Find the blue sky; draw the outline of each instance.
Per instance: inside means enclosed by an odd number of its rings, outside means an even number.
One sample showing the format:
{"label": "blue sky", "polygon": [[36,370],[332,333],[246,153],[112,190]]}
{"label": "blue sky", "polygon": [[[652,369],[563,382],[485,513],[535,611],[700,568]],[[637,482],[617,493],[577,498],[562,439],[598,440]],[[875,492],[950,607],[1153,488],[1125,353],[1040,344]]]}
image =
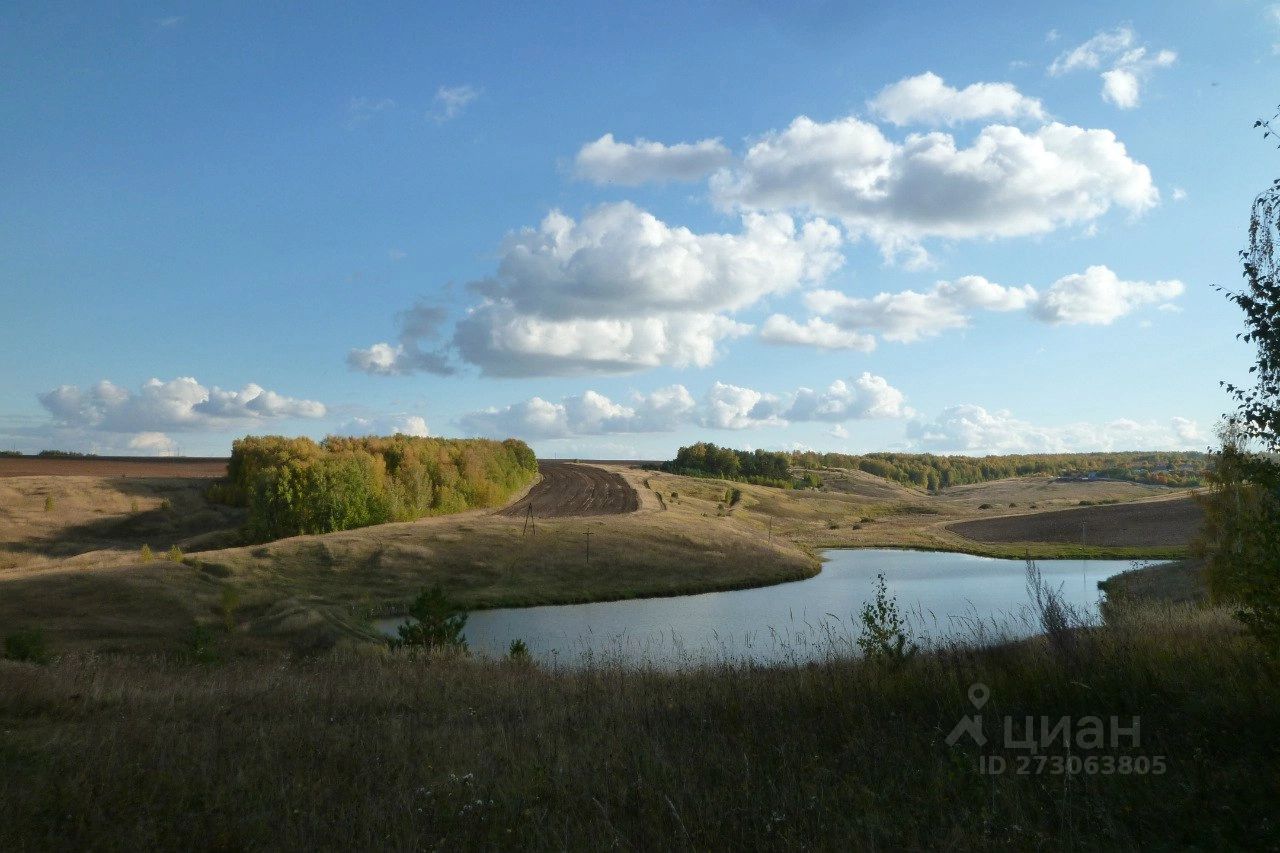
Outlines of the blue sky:
{"label": "blue sky", "polygon": [[979,452],[1204,447],[1228,403],[1217,382],[1244,378],[1252,353],[1235,339],[1241,318],[1211,285],[1235,286],[1250,201],[1276,174],[1276,154],[1250,125],[1275,110],[1280,6],[1245,2],[1005,5],[800,3],[784,14],[768,3],[649,4],[606,10],[599,4],[459,4],[453,12],[416,4],[8,4],[1,14],[0,291],[0,445],[31,451],[53,446],[100,452],[222,454],[237,434],[403,431],[527,437],[543,455],[662,457],[697,438],[743,447]]}

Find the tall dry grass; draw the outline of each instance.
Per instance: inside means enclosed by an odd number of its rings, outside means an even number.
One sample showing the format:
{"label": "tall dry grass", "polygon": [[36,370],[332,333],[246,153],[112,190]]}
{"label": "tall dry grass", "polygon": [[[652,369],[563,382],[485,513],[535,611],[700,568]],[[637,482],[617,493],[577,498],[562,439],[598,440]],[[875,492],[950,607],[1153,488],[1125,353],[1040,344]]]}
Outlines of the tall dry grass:
{"label": "tall dry grass", "polygon": [[[1268,847],[1277,843],[1276,803],[1280,801],[1280,686],[1262,655],[1221,610],[1145,609],[1117,613],[1110,624],[1080,630],[1069,652],[1046,638],[982,649],[957,642],[890,666],[850,659],[781,668],[723,664],[677,672],[604,665],[563,672],[522,663],[488,663],[462,657],[401,654],[334,655],[311,659],[251,658],[205,667],[173,658],[66,656],[46,666],[0,662],[0,849],[359,849],[552,848],[559,849],[1028,848]],[[979,776],[977,746],[943,741],[958,719],[973,712],[968,689],[978,681],[990,687],[986,716],[1141,715],[1141,754],[1167,756],[1163,775]]]}

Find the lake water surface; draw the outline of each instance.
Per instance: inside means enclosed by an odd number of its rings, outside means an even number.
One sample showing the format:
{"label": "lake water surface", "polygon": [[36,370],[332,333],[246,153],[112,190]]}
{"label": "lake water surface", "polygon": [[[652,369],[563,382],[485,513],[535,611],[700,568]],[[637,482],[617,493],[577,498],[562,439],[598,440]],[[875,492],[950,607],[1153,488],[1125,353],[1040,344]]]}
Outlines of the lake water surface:
{"label": "lake water surface", "polygon": [[[864,602],[873,597],[876,575],[883,572],[888,588],[921,637],[936,640],[958,637],[990,641],[1028,636],[1039,631],[1029,611],[1024,562],[953,553],[900,550],[828,550],[821,573],[810,579],[751,589],[625,601],[476,611],[470,615],[465,634],[472,651],[495,657],[504,655],[513,639],[522,639],[538,661],[577,665],[589,660],[613,660],[669,666],[723,660],[770,662],[794,662],[857,653],[858,617]],[[1043,576],[1071,604],[1095,615],[1101,595],[1097,583],[1132,566],[1128,560],[1042,560],[1037,562]],[[401,620],[383,620],[378,627],[392,635]]]}

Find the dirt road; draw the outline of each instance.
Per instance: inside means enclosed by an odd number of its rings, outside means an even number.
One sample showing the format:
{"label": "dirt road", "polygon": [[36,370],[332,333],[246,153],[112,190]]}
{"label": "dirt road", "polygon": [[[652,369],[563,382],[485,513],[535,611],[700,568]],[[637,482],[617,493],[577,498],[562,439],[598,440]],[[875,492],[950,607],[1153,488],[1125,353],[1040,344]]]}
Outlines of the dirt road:
{"label": "dirt road", "polygon": [[639,507],[639,498],[636,492],[620,475],[592,465],[546,460],[539,462],[539,469],[543,479],[523,498],[501,511],[502,516],[524,517],[532,506],[534,518],[544,518],[622,514],[636,511]]}
{"label": "dirt road", "polygon": [[1093,546],[1185,546],[1197,534],[1203,520],[1203,512],[1193,498],[1146,501],[1070,509],[1033,514],[966,521],[948,525],[949,530],[976,541],[1008,543],[1031,542],[1083,543]]}
{"label": "dirt road", "polygon": [[63,458],[15,457],[0,457],[0,477],[47,476],[149,477],[218,478],[226,476],[228,459],[223,458],[208,458],[186,457],[179,458],[123,457]]}

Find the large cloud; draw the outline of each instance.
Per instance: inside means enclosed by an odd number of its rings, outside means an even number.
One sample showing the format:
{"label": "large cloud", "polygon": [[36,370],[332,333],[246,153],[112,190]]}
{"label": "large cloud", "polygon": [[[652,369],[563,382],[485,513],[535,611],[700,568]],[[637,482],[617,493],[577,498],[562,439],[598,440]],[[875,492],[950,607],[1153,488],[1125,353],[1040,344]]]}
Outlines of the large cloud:
{"label": "large cloud", "polygon": [[518,403],[471,412],[460,419],[460,425],[468,432],[497,437],[516,436],[531,439],[558,439],[579,436],[671,431],[686,425],[733,430],[786,425],[792,421],[841,423],[852,420],[904,418],[912,414],[902,393],[882,378],[866,372],[853,380],[837,380],[821,392],[802,387],[791,393],[777,394],[715,381],[699,401],[682,385],[674,385],[645,394],[636,393],[624,404],[591,390],[554,402],[537,396]]}
{"label": "large cloud", "polygon": [[632,186],[650,182],[687,181],[698,180],[729,163],[732,155],[719,139],[706,139],[693,143],[679,143],[671,145],[640,139],[633,143],[617,142],[610,132],[583,146],[576,155],[575,166],[577,176],[601,184],[612,183]]}
{"label": "large cloud", "polygon": [[1122,26],[1110,31],[1100,32],[1085,42],[1060,54],[1049,67],[1049,73],[1056,76],[1079,70],[1101,71],[1102,88],[1101,93],[1104,100],[1122,109],[1131,109],[1139,106],[1142,87],[1155,70],[1168,67],[1176,63],[1177,53],[1167,49],[1154,51],[1138,43],[1137,36],[1130,27]]}
{"label": "large cloud", "polygon": [[1153,421],[1139,422],[1127,419],[1118,419],[1102,425],[1080,423],[1057,427],[1041,426],[1016,418],[1008,411],[989,411],[975,404],[961,404],[946,408],[931,421],[915,420],[908,424],[907,434],[915,449],[936,452],[985,453],[1043,453],[1196,448],[1203,442],[1195,422],[1176,416],[1167,424]]}
{"label": "large cloud", "polygon": [[239,391],[225,391],[217,387],[207,388],[190,376],[166,381],[152,378],[135,393],[105,380],[87,389],[72,385],[62,385],[37,397],[59,425],[108,432],[158,432],[180,430],[222,429],[232,425],[275,419],[324,417],[327,408],[320,402],[287,397],[251,383]]}
{"label": "large cloud", "polygon": [[762,299],[822,279],[841,264],[839,231],[820,219],[798,227],[785,215],[746,214],[740,234],[697,234],[686,228],[672,227],[628,202],[598,207],[579,222],[553,211],[537,229],[526,229],[507,240],[496,277],[473,285],[485,299],[459,323],[453,340],[462,356],[487,374],[509,376],[627,372],[662,365],[708,365],[714,360],[720,340],[745,333],[749,328],[726,316]]}
{"label": "large cloud", "polygon": [[1033,318],[1049,323],[1107,325],[1148,303],[1164,303],[1161,307],[1174,307],[1166,301],[1181,295],[1185,286],[1178,280],[1150,282],[1124,280],[1105,266],[1097,265],[1056,280],[1041,294],[1030,286],[1002,286],[979,276],[966,276],[950,281],[941,281],[924,293],[910,290],[857,298],[835,290],[812,290],[804,296],[807,307],[817,315],[803,324],[781,315],[770,316],[760,331],[760,338],[769,343],[806,344],[823,348],[846,348],[868,350],[874,347],[876,333],[890,341],[909,342],[968,325],[974,310],[1005,312],[1027,310]]}
{"label": "large cloud", "polygon": [[930,71],[897,82],[882,89],[868,105],[873,113],[896,125],[921,124],[935,126],[992,118],[1007,120],[1025,119],[1044,120],[1045,112],[1040,100],[1021,94],[1012,83],[974,83],[960,90],[947,85],[942,78]]}
{"label": "large cloud", "polygon": [[713,195],[723,203],[753,209],[800,211],[812,215],[839,218],[853,234],[873,237],[888,257],[903,254],[920,259],[919,241],[927,237],[990,238],[1046,233],[1062,226],[1093,221],[1115,206],[1138,214],[1158,203],[1158,193],[1147,167],[1133,160],[1112,132],[1051,123],[1030,132],[998,124],[983,128],[969,147],[960,147],[951,135],[939,132],[909,136],[901,143],[888,140],[876,125],[851,117],[824,123],[800,116],[783,131],[768,134],[750,148],[737,169],[719,171],[712,179]]}

